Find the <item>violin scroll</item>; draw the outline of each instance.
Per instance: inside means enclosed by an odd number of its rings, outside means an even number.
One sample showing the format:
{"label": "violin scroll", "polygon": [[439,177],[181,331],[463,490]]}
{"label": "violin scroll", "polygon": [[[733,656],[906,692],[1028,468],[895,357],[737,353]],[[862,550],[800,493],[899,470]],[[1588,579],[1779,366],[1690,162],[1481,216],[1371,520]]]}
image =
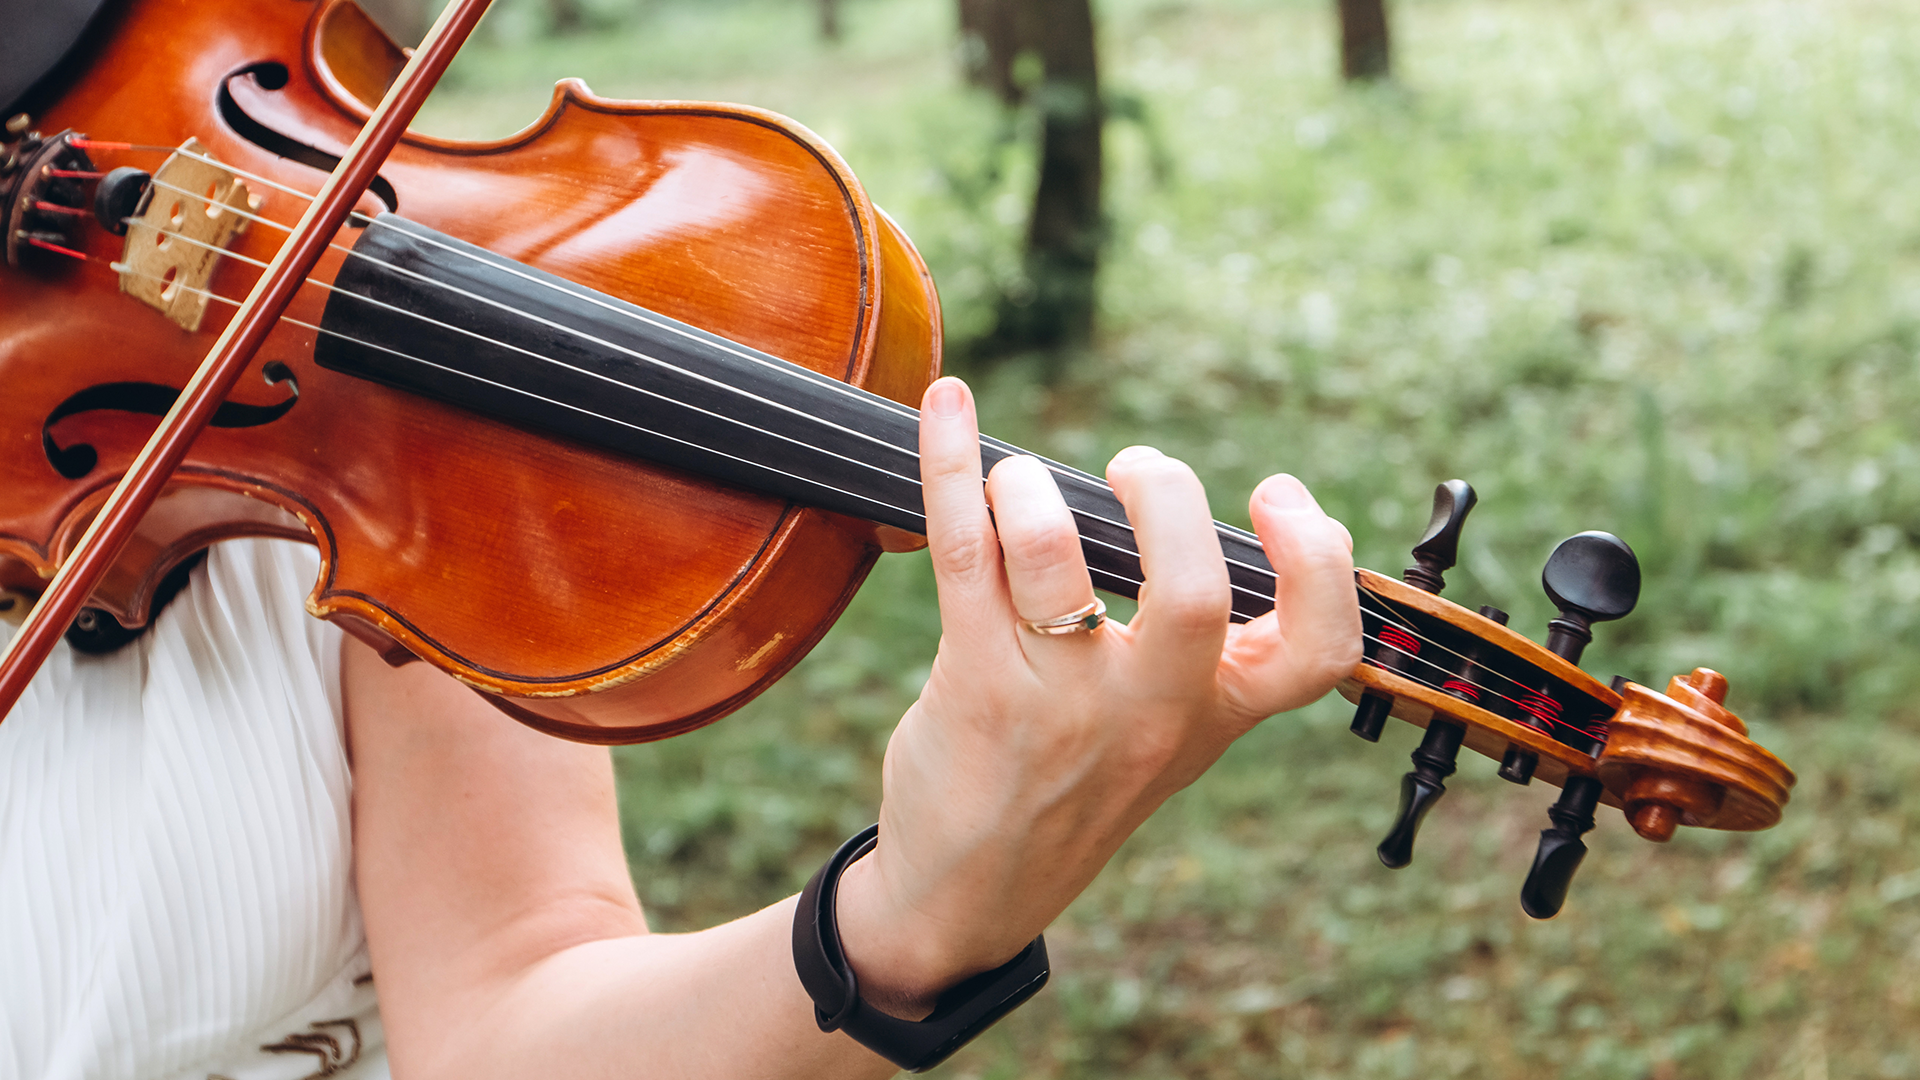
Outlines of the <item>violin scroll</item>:
{"label": "violin scroll", "polygon": [[1631,682],[1622,687],[1622,706],[1610,724],[1609,743],[1596,763],[1598,776],[1620,803],[1638,835],[1658,843],[1670,840],[1679,825],[1746,831],[1768,828],[1778,821],[1796,778],[1784,764],[1748,739],[1744,721],[1723,706],[1729,682],[1718,672],[1698,667],[1689,676],[1672,678],[1664,695]]}
{"label": "violin scroll", "polygon": [[1439,597],[1440,572],[1454,564],[1462,520],[1474,501],[1469,485],[1453,480],[1436,491],[1435,512],[1403,582],[1359,570],[1364,660],[1340,689],[1357,706],[1354,733],[1375,742],[1390,715],[1427,729],[1405,778],[1396,822],[1377,850],[1383,864],[1396,869],[1410,864],[1416,832],[1444,793],[1462,747],[1501,762],[1500,776],[1523,785],[1536,776],[1561,789],[1521,894],[1522,906],[1535,919],[1558,913],[1588,849],[1581,838],[1595,827],[1599,805],[1619,807],[1642,837],[1665,842],[1680,825],[1737,830],[1766,828],[1777,822],[1795,779],[1790,769],[1747,737],[1745,724],[1724,706],[1727,679],[1704,667],[1670,683],[1665,694],[1620,679],[1609,689],[1576,665],[1596,623],[1631,613],[1639,598],[1640,570],[1629,545],[1606,532],[1580,533],[1557,546],[1542,573],[1542,585],[1559,612],[1544,646],[1506,627],[1506,613],[1487,606],[1476,613]]}

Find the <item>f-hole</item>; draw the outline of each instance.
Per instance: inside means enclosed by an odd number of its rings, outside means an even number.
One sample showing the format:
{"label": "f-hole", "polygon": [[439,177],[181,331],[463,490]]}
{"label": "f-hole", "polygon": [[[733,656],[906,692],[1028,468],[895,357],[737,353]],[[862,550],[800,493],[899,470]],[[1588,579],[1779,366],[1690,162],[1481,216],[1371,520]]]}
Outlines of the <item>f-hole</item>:
{"label": "f-hole", "polygon": [[[97,384],[73,394],[53,410],[43,422],[43,451],[50,465],[63,477],[75,481],[88,475],[98,464],[98,450],[85,442],[62,446],[53,437],[52,428],[64,418],[94,411],[114,411],[164,417],[182,391],[167,385],[139,382]],[[263,366],[262,376],[269,385],[285,385],[288,395],[276,405],[258,406],[227,401],[218,407],[209,425],[216,428],[242,428],[264,426],[286,415],[298,401],[301,392],[294,373],[281,361],[270,361]]]}
{"label": "f-hole", "polygon": [[[248,113],[232,93],[231,82],[240,79],[251,79],[264,91],[277,91],[285,87],[290,77],[289,70],[284,64],[269,61],[252,64],[231,74],[221,81],[218,96],[218,104],[222,118],[239,135],[265,150],[330,174],[340,163],[341,157],[296,139],[269,126]],[[368,191],[385,204],[388,212],[397,212],[397,194],[392,184],[377,174],[368,186]],[[356,226],[364,223],[353,219],[348,220]]]}

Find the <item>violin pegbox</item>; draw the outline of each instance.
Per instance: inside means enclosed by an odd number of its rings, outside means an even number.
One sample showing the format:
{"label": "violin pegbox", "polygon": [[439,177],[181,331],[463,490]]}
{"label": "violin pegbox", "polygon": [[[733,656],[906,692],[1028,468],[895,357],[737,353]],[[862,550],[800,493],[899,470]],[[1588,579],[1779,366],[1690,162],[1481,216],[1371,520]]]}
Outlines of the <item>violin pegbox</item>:
{"label": "violin pegbox", "polygon": [[1620,680],[1610,689],[1576,665],[1597,623],[1627,616],[1639,600],[1640,570],[1629,545],[1606,532],[1582,532],[1560,544],[1546,562],[1541,583],[1560,615],[1550,622],[1544,647],[1507,627],[1507,614],[1490,606],[1475,612],[1440,598],[1444,571],[1455,565],[1464,519],[1477,500],[1470,485],[1455,479],[1436,488],[1433,516],[1401,581],[1358,569],[1363,629],[1363,662],[1339,689],[1357,706],[1352,731],[1376,742],[1391,715],[1426,729],[1402,783],[1399,813],[1377,854],[1390,869],[1410,865],[1418,829],[1443,793],[1463,747],[1500,762],[1499,776],[1524,786],[1536,776],[1561,789],[1521,895],[1523,909],[1538,919],[1557,913],[1587,849],[1580,838],[1594,827],[1594,814],[1601,803],[1623,808],[1642,837],[1664,841],[1679,824],[1728,829],[1761,829],[1776,823],[1794,780],[1791,770],[1746,737],[1745,725],[1724,707],[1726,679],[1704,668],[1671,683],[1666,695]]}

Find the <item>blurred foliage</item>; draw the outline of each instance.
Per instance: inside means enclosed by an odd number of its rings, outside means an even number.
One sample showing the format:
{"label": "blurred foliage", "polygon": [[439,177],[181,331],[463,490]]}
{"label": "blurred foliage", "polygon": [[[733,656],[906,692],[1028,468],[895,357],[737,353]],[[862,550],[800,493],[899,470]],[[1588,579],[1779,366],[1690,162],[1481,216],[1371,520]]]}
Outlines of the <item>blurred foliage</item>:
{"label": "blurred foliage", "polygon": [[[1657,684],[1700,663],[1729,673],[1733,705],[1803,778],[1781,827],[1752,837],[1690,833],[1656,849],[1606,813],[1565,915],[1529,923],[1514,902],[1550,793],[1512,788],[1466,762],[1408,871],[1387,873],[1372,858],[1415,734],[1398,725],[1378,749],[1351,739],[1337,701],[1267,723],[1155,818],[1053,931],[1056,985],[942,1070],[966,1077],[1920,1077],[1920,801],[1907,796],[1920,779],[1920,472],[1920,186],[1920,29],[1905,6],[1869,0],[1795,4],[1758,0],[1405,0],[1395,6],[1398,84],[1353,92],[1335,86],[1331,6],[1319,0],[1114,0],[1101,4],[1103,79],[1154,119],[1109,130],[1110,248],[1097,344],[1050,387],[1020,358],[981,379],[982,412],[996,433],[1086,468],[1132,441],[1154,442],[1200,469],[1224,519],[1245,523],[1241,499],[1268,470],[1294,471],[1354,530],[1360,564],[1397,572],[1438,479],[1462,475],[1482,492],[1448,595],[1505,608],[1536,638],[1550,616],[1535,571],[1555,540],[1584,528],[1609,528],[1636,546],[1647,578],[1639,612],[1600,631],[1585,666]],[[943,289],[949,336],[963,344],[990,328],[993,300],[1015,279],[1032,156],[993,103],[960,87],[946,0],[847,0],[844,42],[822,44],[802,0],[660,1],[600,34],[546,41],[507,8],[424,120],[446,133],[504,133],[533,118],[553,77],[577,73],[608,95],[744,100],[794,115],[830,139],[925,252]],[[618,754],[634,873],[657,926],[686,929],[742,913],[797,887],[837,840],[873,817],[886,734],[922,681],[939,631],[924,556],[890,556],[814,656],[763,699],[710,730]]]}

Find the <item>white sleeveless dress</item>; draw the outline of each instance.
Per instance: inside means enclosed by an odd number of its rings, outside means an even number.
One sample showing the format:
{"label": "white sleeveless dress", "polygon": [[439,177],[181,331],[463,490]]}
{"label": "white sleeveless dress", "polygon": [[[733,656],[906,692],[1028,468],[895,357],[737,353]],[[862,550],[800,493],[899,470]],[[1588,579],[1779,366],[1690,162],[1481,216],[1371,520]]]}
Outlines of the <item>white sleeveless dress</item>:
{"label": "white sleeveless dress", "polygon": [[218,545],[149,632],[110,656],[79,655],[62,643],[0,730],[0,1080],[266,1080],[387,1078],[388,1069],[351,870],[350,777],[344,746],[338,629],[307,616],[302,602],[319,568],[313,549],[283,542],[245,541]]}

